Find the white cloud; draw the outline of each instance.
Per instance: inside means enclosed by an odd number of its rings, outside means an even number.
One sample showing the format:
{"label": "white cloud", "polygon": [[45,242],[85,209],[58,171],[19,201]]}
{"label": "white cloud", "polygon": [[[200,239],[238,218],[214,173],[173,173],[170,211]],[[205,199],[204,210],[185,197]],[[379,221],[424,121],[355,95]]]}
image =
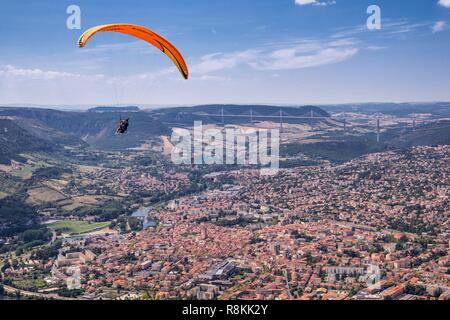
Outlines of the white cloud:
{"label": "white cloud", "polygon": [[315,4],[313,5],[320,6],[326,6],[335,5],[336,3],[336,1],[332,0],[334,1],[318,2]]}
{"label": "white cloud", "polygon": [[366,50],[375,51],[379,51],[388,49],[389,48],[385,46],[381,46],[371,45],[367,47],[366,46]]}
{"label": "white cloud", "polygon": [[444,21],[437,21],[432,27],[432,32],[435,33],[443,31],[449,28],[446,22]]}
{"label": "white cloud", "polygon": [[450,0],[439,0],[438,4],[444,7],[449,8],[450,8]]}
{"label": "white cloud", "polygon": [[308,0],[295,0],[295,4],[301,6],[309,5],[320,6],[325,6],[332,5],[336,4],[336,1],[332,0],[333,1],[326,1]]}
{"label": "white cloud", "polygon": [[229,81],[232,79],[228,77],[215,76],[211,75],[202,75],[200,76],[194,76],[190,77],[190,80],[193,81],[209,81],[220,82]]}
{"label": "white cloud", "polygon": [[245,65],[257,70],[264,71],[293,70],[320,66],[332,64],[344,61],[356,55],[359,51],[354,40],[350,39],[342,39],[322,42],[318,40],[304,40],[294,43],[273,46],[268,48],[260,49],[251,49],[240,52],[228,53],[216,53],[207,55],[202,57],[200,62],[192,68],[192,75],[202,75],[231,69],[241,65]]}
{"label": "white cloud", "polygon": [[80,78],[82,75],[65,72],[53,71],[46,71],[39,69],[29,69],[19,68],[11,65],[7,65],[0,69],[0,76],[2,77],[31,79],[46,80],[52,80],[66,78]]}
{"label": "white cloud", "polygon": [[250,50],[229,54],[217,53],[206,55],[201,58],[201,62],[192,68],[192,74],[205,74],[217,71],[234,68],[236,66],[241,63],[250,61],[256,57],[258,51]]}
{"label": "white cloud", "polygon": [[[423,30],[428,29],[433,25],[428,22],[412,23],[406,19],[398,19],[394,20],[385,20],[383,24],[383,28],[376,34],[379,39],[391,39],[396,38],[403,39],[416,33]],[[367,26],[364,24],[356,26],[341,28],[336,29],[336,33],[330,37],[338,39],[340,38],[347,37],[345,38],[360,36],[368,33]]]}
{"label": "white cloud", "polygon": [[[172,84],[176,81],[182,81],[175,66],[153,72],[116,76],[111,76],[99,74],[87,74],[67,72],[63,70],[57,71],[51,71],[40,68],[27,68],[10,65],[0,66],[0,103],[36,103],[53,105],[64,104],[114,104],[131,103],[135,101],[152,100],[151,94],[155,94],[155,88],[166,88],[166,95],[170,92],[168,84]],[[207,81],[218,81],[217,77],[204,77],[198,80]]]}
{"label": "white cloud", "polygon": [[271,58],[264,60],[266,61],[255,62],[251,64],[254,68],[261,70],[291,70],[315,67],[332,64],[344,61],[356,55],[360,51],[356,48],[326,48],[313,53],[305,55],[302,54],[298,55],[296,49],[293,49],[289,52],[285,51],[286,55],[284,57],[275,53],[273,54]]}
{"label": "white cloud", "polygon": [[98,81],[107,84],[123,84],[132,83],[135,81],[153,81],[162,77],[169,77],[176,74],[178,70],[174,67],[171,67],[150,73],[137,74],[126,76],[108,76],[101,74],[80,74],[61,71],[52,71],[35,68],[36,69],[28,69],[10,65],[0,67],[0,78],[12,80],[35,81],[58,81],[60,82],[68,80],[85,81]]}
{"label": "white cloud", "polygon": [[317,1],[315,0],[295,0],[295,4],[302,6],[303,5],[307,5],[317,3]]}

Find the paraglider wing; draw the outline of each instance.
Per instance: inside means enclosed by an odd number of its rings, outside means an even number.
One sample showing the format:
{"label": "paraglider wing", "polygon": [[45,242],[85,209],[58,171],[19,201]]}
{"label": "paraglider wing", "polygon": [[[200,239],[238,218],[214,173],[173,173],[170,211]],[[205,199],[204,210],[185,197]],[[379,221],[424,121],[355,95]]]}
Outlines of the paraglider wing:
{"label": "paraglider wing", "polygon": [[188,79],[189,73],[187,66],[183,57],[179,51],[177,50],[175,46],[161,36],[144,27],[130,24],[108,24],[110,25],[105,25],[94,27],[86,31],[80,38],[78,42],[78,47],[83,48],[91,37],[100,32],[113,32],[125,34],[133,36],[149,43],[156,47],[168,56],[177,67],[184,79]]}

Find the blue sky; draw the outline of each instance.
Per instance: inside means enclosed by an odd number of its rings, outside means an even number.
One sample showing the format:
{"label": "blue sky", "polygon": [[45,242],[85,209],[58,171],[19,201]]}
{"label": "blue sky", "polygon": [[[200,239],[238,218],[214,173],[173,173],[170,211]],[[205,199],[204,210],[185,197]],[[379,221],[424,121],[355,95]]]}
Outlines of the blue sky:
{"label": "blue sky", "polygon": [[[45,0],[25,1],[3,0],[0,5],[0,28],[2,35],[0,51],[0,104],[73,105],[137,104],[144,105],[183,105],[213,103],[319,104],[365,102],[450,101],[450,0],[371,0],[195,0],[61,1]],[[191,79],[186,81],[181,78],[167,57],[144,42],[119,34],[101,34],[92,39],[84,49],[77,49],[77,40],[83,31],[93,26],[107,23],[132,23],[146,26],[159,33],[175,44],[185,57],[191,73]],[[368,5],[376,4],[381,8],[382,30],[368,30],[366,25]],[[73,4],[81,8],[81,30],[70,30],[66,27],[67,7]]]}

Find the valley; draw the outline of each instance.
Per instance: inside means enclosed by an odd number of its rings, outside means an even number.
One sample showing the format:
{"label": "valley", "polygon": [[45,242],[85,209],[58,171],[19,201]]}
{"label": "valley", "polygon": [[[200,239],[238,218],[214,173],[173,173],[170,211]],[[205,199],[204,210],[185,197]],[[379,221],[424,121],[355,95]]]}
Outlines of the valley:
{"label": "valley", "polygon": [[[247,106],[206,106],[152,110],[97,108],[84,112],[65,112],[46,109],[0,108],[0,256],[4,285],[31,294],[85,299],[152,298],[259,298],[259,291],[272,298],[301,297],[339,298],[370,295],[362,284],[366,278],[348,282],[334,276],[333,285],[327,282],[326,270],[336,265],[352,268],[375,263],[384,270],[383,277],[395,284],[400,280],[393,272],[403,265],[415,275],[416,268],[427,268],[436,275],[434,283],[444,290],[449,287],[444,275],[446,217],[448,213],[448,151],[450,122],[442,116],[442,105],[437,112],[418,115],[390,114],[374,117],[373,112],[350,111],[328,112],[316,107],[291,108]],[[280,173],[271,179],[260,176],[256,167],[189,165],[174,165],[171,161],[171,132],[181,129],[191,130],[193,121],[202,121],[207,128],[245,130],[249,128],[280,129],[281,141]],[[79,289],[67,290],[65,286],[70,266],[82,267],[84,279]],[[115,125],[122,116],[132,120],[129,135],[114,136]],[[221,264],[233,271],[222,277],[213,274]],[[284,289],[285,272],[289,273],[290,292]],[[392,262],[385,261],[383,253],[392,253]],[[295,242],[300,249],[294,252],[290,242]],[[284,116],[282,124],[276,116],[276,111]],[[235,114],[225,122],[222,114]],[[339,243],[338,254],[334,254],[336,239]],[[323,258],[310,253],[321,251]],[[377,131],[377,118],[383,127]]]}

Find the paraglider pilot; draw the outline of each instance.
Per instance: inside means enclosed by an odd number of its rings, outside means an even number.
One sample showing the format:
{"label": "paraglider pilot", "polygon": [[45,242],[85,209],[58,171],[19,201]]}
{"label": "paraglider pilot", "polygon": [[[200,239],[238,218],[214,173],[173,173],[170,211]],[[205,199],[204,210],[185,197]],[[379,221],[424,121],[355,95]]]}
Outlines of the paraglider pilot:
{"label": "paraglider pilot", "polygon": [[126,133],[128,129],[129,123],[129,118],[122,120],[120,120],[119,125],[116,131],[116,135],[122,135]]}

